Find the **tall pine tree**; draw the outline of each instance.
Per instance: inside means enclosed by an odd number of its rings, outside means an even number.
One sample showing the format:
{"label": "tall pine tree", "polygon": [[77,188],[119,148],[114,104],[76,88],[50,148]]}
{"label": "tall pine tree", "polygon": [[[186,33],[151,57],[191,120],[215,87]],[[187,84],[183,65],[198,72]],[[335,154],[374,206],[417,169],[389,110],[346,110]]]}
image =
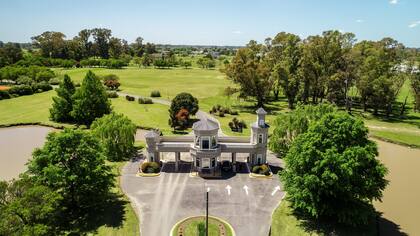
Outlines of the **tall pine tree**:
{"label": "tall pine tree", "polygon": [[99,78],[92,72],[88,71],[82,83],[81,88],[77,90],[73,97],[74,101],[73,110],[71,114],[74,118],[75,122],[79,124],[83,124],[89,127],[93,121],[97,118],[101,117],[105,114],[109,114],[111,112],[111,108],[109,100],[106,91],[101,82]]}
{"label": "tall pine tree", "polygon": [[74,120],[70,114],[73,108],[73,101],[72,97],[75,92],[75,88],[74,84],[71,79],[68,75],[64,75],[64,80],[56,90],[57,96],[53,98],[53,105],[50,111],[50,119],[57,122],[70,122]]}

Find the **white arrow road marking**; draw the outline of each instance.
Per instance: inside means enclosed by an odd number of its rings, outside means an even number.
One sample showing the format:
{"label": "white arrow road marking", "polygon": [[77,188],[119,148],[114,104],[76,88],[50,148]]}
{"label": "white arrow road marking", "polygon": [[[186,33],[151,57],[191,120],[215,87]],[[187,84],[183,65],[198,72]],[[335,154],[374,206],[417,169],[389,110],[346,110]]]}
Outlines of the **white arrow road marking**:
{"label": "white arrow road marking", "polygon": [[273,191],[272,190],[271,196],[274,196],[275,193],[280,190],[280,186],[276,186]]}
{"label": "white arrow road marking", "polygon": [[228,184],[225,188],[227,191],[229,196],[230,194],[231,196],[231,191],[232,187],[229,185]]}
{"label": "white arrow road marking", "polygon": [[243,185],[243,189],[245,190],[246,195],[248,195],[248,186],[246,185],[244,187]]}

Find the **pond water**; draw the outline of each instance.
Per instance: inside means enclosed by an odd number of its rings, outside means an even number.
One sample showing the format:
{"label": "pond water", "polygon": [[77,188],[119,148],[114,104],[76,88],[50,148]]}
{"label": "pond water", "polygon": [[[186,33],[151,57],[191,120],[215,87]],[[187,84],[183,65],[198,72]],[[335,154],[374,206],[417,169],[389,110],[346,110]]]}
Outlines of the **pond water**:
{"label": "pond water", "polygon": [[[414,149],[386,142],[375,140],[378,144],[379,150],[379,158],[388,168],[389,172],[387,178],[390,182],[385,191],[382,202],[375,202],[375,208],[384,213],[381,222],[381,235],[387,235],[395,233],[396,228],[400,227],[402,232],[412,235],[420,235],[419,217],[420,207],[420,149]],[[0,180],[9,180],[13,178],[17,178],[19,174],[26,170],[26,163],[31,158],[31,154],[34,148],[42,146],[48,133],[55,130],[51,128],[38,126],[25,126],[21,127],[0,128]],[[142,139],[145,131],[139,130],[137,134],[138,139]]]}
{"label": "pond water", "polygon": [[398,235],[396,228],[400,227],[400,231],[412,235],[420,235],[420,184],[420,149],[414,149],[386,142],[375,140],[378,144],[379,150],[379,158],[387,167],[389,172],[386,178],[390,181],[384,193],[382,201],[374,204],[377,210],[384,213],[381,222],[381,235]]}
{"label": "pond water", "polygon": [[48,133],[55,129],[39,126],[24,126],[20,127],[0,128],[0,180],[11,180],[12,178],[16,178],[27,169],[26,164],[31,157],[32,151],[37,147],[41,147],[44,143]]}

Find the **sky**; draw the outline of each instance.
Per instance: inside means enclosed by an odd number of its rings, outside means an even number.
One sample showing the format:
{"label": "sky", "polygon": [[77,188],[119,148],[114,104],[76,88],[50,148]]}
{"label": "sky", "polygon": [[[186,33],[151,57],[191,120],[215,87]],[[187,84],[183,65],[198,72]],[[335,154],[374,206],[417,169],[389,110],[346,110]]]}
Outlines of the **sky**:
{"label": "sky", "polygon": [[266,37],[273,37],[279,32],[285,31],[296,34],[304,38],[310,35],[320,34],[324,31],[334,29],[342,31],[355,33],[358,40],[379,40],[385,37],[391,37],[410,47],[420,47],[420,0],[257,0],[153,0],[33,0],[0,0],[0,40],[4,42],[30,42],[30,38],[45,31],[61,31],[69,38],[74,37],[80,30],[88,28],[104,27],[112,30],[114,36],[125,39],[132,43],[139,35],[147,42],[166,44],[213,45],[223,45],[240,46],[244,45],[252,39],[262,42]]}

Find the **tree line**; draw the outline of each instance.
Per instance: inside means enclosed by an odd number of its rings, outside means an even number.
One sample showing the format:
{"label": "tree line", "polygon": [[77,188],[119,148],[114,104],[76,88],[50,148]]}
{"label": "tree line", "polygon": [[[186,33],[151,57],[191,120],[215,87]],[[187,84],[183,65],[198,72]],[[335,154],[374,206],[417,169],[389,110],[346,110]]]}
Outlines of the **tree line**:
{"label": "tree line", "polygon": [[[309,36],[305,40],[294,34],[283,32],[279,33],[273,38],[267,38],[264,43],[258,43],[252,39],[244,48],[239,49],[232,61],[223,71],[231,80],[240,86],[240,96],[255,98],[258,106],[262,106],[271,99],[278,100],[281,93],[286,97],[289,108],[293,109],[298,102],[316,104],[327,100],[340,106],[345,106],[350,112],[353,105],[360,105],[365,110],[371,108],[376,115],[381,110],[387,115],[391,114],[396,99],[406,79],[411,79],[414,96],[418,97],[419,71],[416,69],[420,60],[420,54],[416,51],[410,51],[397,41],[389,37],[378,41],[369,41],[365,40],[357,42],[354,33],[342,33],[338,31],[326,31],[321,35]],[[405,107],[401,106],[402,113]]]}

